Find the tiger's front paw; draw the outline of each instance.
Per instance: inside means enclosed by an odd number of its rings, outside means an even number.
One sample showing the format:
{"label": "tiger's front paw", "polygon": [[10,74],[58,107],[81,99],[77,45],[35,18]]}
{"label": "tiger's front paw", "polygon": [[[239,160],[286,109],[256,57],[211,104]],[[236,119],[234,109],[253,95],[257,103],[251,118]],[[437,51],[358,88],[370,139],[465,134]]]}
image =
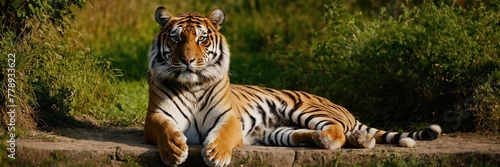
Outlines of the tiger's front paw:
{"label": "tiger's front paw", "polygon": [[232,152],[233,147],[230,146],[224,143],[219,140],[215,140],[215,141],[208,143],[203,149],[201,153],[204,158],[205,163],[209,166],[215,166],[217,167],[228,166],[231,160]]}
{"label": "tiger's front paw", "polygon": [[349,134],[347,138],[347,142],[349,145],[349,146],[357,148],[373,148],[375,145],[376,141],[371,134],[364,130],[363,131],[359,130],[355,130],[351,132],[348,132]]}
{"label": "tiger's front paw", "polygon": [[176,132],[172,134],[164,134],[158,137],[157,143],[161,159],[167,165],[175,166],[180,164],[184,162],[186,159],[188,155],[188,147],[186,143],[187,138],[180,132]]}

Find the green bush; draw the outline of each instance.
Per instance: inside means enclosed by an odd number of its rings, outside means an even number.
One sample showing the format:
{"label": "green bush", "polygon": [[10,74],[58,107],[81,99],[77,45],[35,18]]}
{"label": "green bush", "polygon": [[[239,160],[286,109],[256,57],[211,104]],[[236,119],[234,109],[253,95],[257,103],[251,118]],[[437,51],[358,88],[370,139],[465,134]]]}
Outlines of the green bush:
{"label": "green bush", "polygon": [[[90,50],[73,41],[72,35],[77,34],[64,19],[71,16],[70,6],[75,5],[81,7],[86,1],[37,1],[27,0],[25,1],[10,1],[2,3],[3,11],[2,22],[10,24],[2,24],[1,40],[2,55],[0,59],[2,68],[6,70],[7,54],[16,54],[15,78],[16,82],[15,91],[16,107],[16,128],[33,128],[37,126],[42,127],[46,125],[61,126],[82,126],[81,122],[74,119],[73,115],[92,114],[110,106],[110,101],[114,99],[117,90],[112,86],[116,72],[110,68],[110,64],[107,60],[95,58]],[[3,97],[7,97],[7,71],[3,70],[1,75],[2,87],[1,93]],[[7,117],[2,117],[2,127],[6,125]],[[2,107],[2,115],[6,115],[4,109],[7,107]],[[7,104],[6,99],[2,98],[2,104]]]}
{"label": "green bush", "polygon": [[[41,21],[43,24],[50,23],[59,31],[63,31],[67,25],[65,19],[68,15],[71,19],[74,16],[70,8],[73,4],[81,8],[85,4],[85,0],[53,0],[49,1],[31,0],[17,0],[15,1],[2,1],[0,4],[1,11],[0,12],[1,16],[0,19],[2,23],[0,29],[2,33],[14,33],[17,41],[21,40],[30,33],[32,29],[36,28]],[[38,22],[33,22],[33,20],[40,21]]]}
{"label": "green bush", "polygon": [[498,122],[500,121],[500,70],[497,69],[485,78],[483,82],[478,85],[474,91],[473,98],[476,109],[474,113],[475,119],[474,121],[475,129],[479,131],[496,132],[498,133],[500,129]]}
{"label": "green bush", "polygon": [[[16,54],[17,60],[17,82],[16,91],[18,101],[29,101],[19,106],[32,113],[34,117],[41,116],[37,121],[39,126],[44,124],[53,125],[58,125],[73,126],[70,115],[92,114],[93,110],[101,109],[108,106],[109,101],[113,100],[116,92],[112,85],[115,73],[110,67],[109,61],[101,60],[92,57],[90,51],[76,44],[68,42],[53,30],[40,30],[25,39],[19,43],[9,43],[9,35],[2,41],[2,45],[5,49],[4,52],[12,52]],[[2,88],[2,94],[7,94],[3,90]]]}
{"label": "green bush", "polygon": [[423,122],[435,122],[444,125],[446,130],[488,130],[496,133],[500,128],[497,124],[499,120],[498,100],[500,101],[497,71],[500,67],[500,26],[500,12],[481,6],[467,10],[442,4],[425,3],[420,7],[407,8],[403,6],[403,14],[397,18],[381,13],[380,18],[372,21],[365,21],[360,14],[349,14],[347,9],[336,4],[330,5],[326,14],[328,23],[324,32],[320,32],[312,47],[312,55],[298,51],[287,51],[275,54],[274,58],[279,59],[285,70],[280,75],[290,82],[287,87],[294,89],[306,90],[327,97],[349,109],[364,122],[372,125],[384,127],[391,126],[418,126]]}

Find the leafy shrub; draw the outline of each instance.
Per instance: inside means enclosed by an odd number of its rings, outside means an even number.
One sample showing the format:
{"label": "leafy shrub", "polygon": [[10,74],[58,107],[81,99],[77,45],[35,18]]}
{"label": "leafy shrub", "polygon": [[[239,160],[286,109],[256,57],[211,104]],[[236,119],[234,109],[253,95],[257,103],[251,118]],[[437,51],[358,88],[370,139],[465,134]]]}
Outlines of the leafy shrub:
{"label": "leafy shrub", "polygon": [[499,46],[500,42],[499,12],[482,6],[468,10],[442,4],[425,3],[420,7],[407,8],[403,6],[403,14],[396,18],[385,15],[383,9],[379,19],[368,22],[362,19],[361,14],[349,14],[347,9],[336,4],[328,6],[326,16],[328,23],[324,32],[320,32],[312,47],[312,55],[298,51],[287,51],[275,54],[274,58],[279,59],[284,70],[280,75],[292,83],[287,83],[289,88],[310,91],[327,97],[351,110],[364,122],[372,125],[385,127],[389,125],[398,126],[418,125],[422,122],[436,122],[445,125],[445,130],[477,130],[486,129],[498,132],[499,126],[489,126],[500,121],[498,113],[498,81],[497,72],[500,66]]}
{"label": "leafy shrub", "polygon": [[[112,85],[116,73],[110,66],[109,61],[92,57],[91,51],[72,41],[70,36],[61,32],[73,35],[76,33],[65,20],[66,16],[71,16],[70,6],[74,5],[81,6],[86,1],[38,1],[27,0],[23,1],[9,1],[2,4],[2,13],[6,14],[1,17],[3,23],[10,23],[2,25],[1,39],[2,53],[1,62],[7,62],[7,54],[16,54],[16,84],[15,93],[18,107],[17,112],[16,128],[34,128],[34,126],[52,125],[79,126],[80,122],[75,120],[71,115],[90,114],[105,107],[109,106],[109,101],[113,100],[116,92]],[[6,71],[2,71],[1,97],[7,97],[7,85]],[[6,122],[6,117],[3,117],[2,124]],[[2,107],[2,115],[5,115],[4,107]],[[2,63],[3,70],[6,63]],[[2,104],[7,104],[4,100]]]}
{"label": "leafy shrub", "polygon": [[49,1],[31,0],[17,0],[15,1],[3,1],[0,4],[1,11],[0,12],[1,16],[0,19],[2,23],[0,27],[1,32],[5,32],[14,33],[16,37],[16,40],[20,40],[24,38],[24,36],[28,35],[33,28],[36,28],[38,22],[32,22],[35,20],[46,23],[50,23],[54,26],[61,32],[67,25],[64,19],[68,16],[73,18],[72,12],[70,8],[73,4],[81,8],[85,4],[85,0],[53,0]]}
{"label": "leafy shrub", "polygon": [[497,69],[486,77],[486,81],[481,82],[474,91],[473,97],[474,103],[477,107],[474,113],[475,119],[474,121],[475,129],[479,131],[494,132],[498,133],[500,129],[500,125],[498,123],[500,120],[500,70]]}
{"label": "leafy shrub", "polygon": [[[101,60],[92,57],[89,51],[76,44],[68,42],[53,30],[41,30],[19,43],[11,43],[3,41],[2,46],[6,48],[5,52],[15,52],[17,59],[17,84],[16,88],[19,101],[28,100],[26,104],[20,105],[25,110],[32,113],[33,117],[41,116],[41,120],[37,120],[39,125],[49,124],[50,125],[59,125],[74,126],[69,115],[92,114],[93,110],[108,106],[108,102],[114,98],[116,91],[112,86],[115,73],[109,66],[109,61]],[[3,94],[7,92],[2,91]]]}

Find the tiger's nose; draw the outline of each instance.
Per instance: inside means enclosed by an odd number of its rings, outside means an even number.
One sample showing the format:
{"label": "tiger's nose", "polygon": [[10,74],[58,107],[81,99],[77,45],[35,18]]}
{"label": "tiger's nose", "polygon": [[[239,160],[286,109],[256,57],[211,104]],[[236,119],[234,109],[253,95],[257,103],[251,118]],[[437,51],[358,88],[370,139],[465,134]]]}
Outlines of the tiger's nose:
{"label": "tiger's nose", "polygon": [[195,57],[183,57],[181,62],[187,65],[191,64],[193,61],[194,63]]}

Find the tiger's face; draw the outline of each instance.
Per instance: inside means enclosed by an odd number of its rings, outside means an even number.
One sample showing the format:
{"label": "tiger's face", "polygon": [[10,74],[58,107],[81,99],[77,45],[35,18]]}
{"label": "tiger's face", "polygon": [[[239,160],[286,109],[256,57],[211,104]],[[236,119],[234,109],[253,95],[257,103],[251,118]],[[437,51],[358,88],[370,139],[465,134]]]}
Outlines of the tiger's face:
{"label": "tiger's face", "polygon": [[224,12],[219,9],[212,11],[209,15],[205,17],[197,13],[184,13],[177,16],[173,16],[163,7],[159,7],[155,13],[155,20],[160,26],[161,30],[152,43],[149,55],[149,69],[151,76],[162,81],[168,80],[175,81],[185,84],[198,84],[205,83],[222,79],[227,75],[229,67],[229,50],[224,36],[220,34],[219,30],[224,20]]}

